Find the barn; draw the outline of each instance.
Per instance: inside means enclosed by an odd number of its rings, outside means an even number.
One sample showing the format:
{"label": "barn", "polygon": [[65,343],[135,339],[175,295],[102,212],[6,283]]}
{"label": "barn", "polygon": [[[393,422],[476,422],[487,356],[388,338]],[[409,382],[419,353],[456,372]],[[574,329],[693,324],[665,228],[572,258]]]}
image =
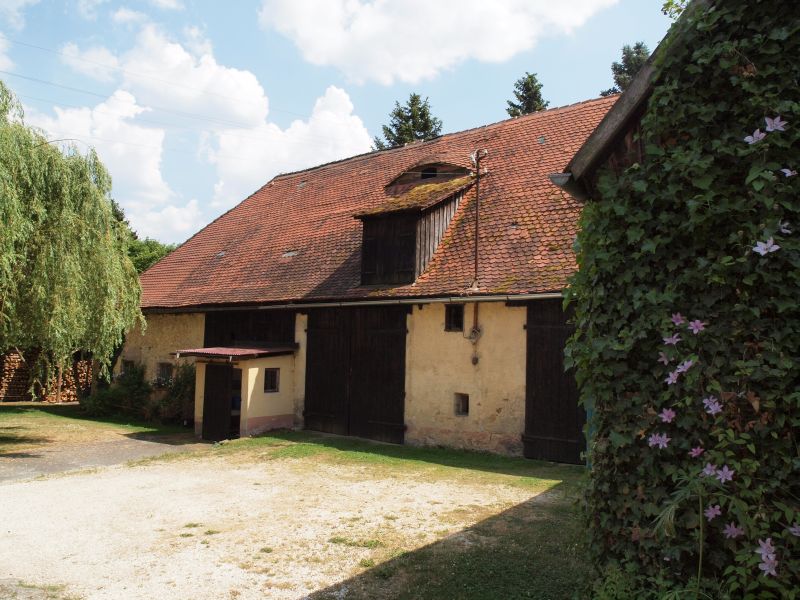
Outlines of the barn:
{"label": "barn", "polygon": [[563,347],[571,331],[562,307],[562,292],[576,267],[573,245],[582,205],[548,179],[548,174],[561,171],[615,102],[613,96],[544,111],[394,149],[378,151],[276,177],[141,275],[146,331],[130,331],[116,370],[138,362],[151,378],[168,376],[176,363],[189,360],[196,364],[195,430],[202,438],[215,440],[292,427],[398,443],[460,447],[565,462],[580,462],[585,417],[578,405],[574,378],[563,370]]}

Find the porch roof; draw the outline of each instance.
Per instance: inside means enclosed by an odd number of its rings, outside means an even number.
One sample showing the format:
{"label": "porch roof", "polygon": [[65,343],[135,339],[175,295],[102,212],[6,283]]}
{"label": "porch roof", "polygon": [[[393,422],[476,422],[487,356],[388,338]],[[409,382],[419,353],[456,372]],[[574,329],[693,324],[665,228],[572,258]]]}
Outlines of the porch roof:
{"label": "porch roof", "polygon": [[284,345],[265,348],[266,347],[215,347],[188,349],[183,349],[175,351],[176,358],[187,357],[194,357],[218,359],[226,359],[230,362],[237,360],[243,360],[260,358],[270,356],[276,356],[292,354],[296,351],[297,345]]}

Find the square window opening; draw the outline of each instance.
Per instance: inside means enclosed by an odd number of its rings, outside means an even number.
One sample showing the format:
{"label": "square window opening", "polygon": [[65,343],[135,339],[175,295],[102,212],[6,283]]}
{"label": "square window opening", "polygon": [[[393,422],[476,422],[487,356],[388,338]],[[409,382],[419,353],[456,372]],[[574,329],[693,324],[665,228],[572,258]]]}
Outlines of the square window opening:
{"label": "square window opening", "polygon": [[469,395],[462,393],[454,393],[454,411],[456,416],[469,416]]}
{"label": "square window opening", "polygon": [[280,368],[265,368],[264,373],[264,393],[275,393],[279,391],[279,380]]}
{"label": "square window opening", "polygon": [[463,332],[464,326],[464,304],[447,304],[445,307],[445,331],[452,332]]}
{"label": "square window opening", "polygon": [[122,363],[121,373],[125,374],[126,373],[130,373],[134,370],[135,366],[135,362],[131,360],[123,360]]}
{"label": "square window opening", "polygon": [[163,362],[159,362],[157,365],[157,378],[162,381],[166,382],[172,378],[173,374],[173,366],[171,363]]}

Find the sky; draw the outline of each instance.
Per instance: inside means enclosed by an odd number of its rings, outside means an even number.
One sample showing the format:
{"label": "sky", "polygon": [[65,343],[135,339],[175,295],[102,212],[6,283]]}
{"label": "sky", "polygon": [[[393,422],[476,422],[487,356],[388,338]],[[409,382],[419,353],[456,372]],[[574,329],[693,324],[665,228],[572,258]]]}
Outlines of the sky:
{"label": "sky", "polygon": [[620,58],[621,45],[643,41],[653,50],[671,23],[659,10],[663,0],[239,0],[194,2],[181,0],[0,0],[0,77],[22,101],[26,123],[43,129],[50,140],[66,139],[84,152],[93,146],[113,177],[113,193],[138,235],[178,244],[279,174],[370,151],[396,101],[404,102],[413,91],[428,98],[433,114],[443,121],[443,134],[504,120],[515,81],[529,71],[537,74],[551,108],[593,98],[613,84],[609,65]]}

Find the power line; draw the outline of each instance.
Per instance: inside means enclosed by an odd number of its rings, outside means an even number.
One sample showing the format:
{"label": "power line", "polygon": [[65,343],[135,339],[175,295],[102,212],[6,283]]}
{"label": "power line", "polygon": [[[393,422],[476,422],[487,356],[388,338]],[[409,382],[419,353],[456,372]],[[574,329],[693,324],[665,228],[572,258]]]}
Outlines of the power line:
{"label": "power line", "polygon": [[[112,116],[125,117],[129,116],[122,113],[96,108],[66,103],[57,100],[22,94],[16,94],[19,97],[43,103],[79,109],[86,109],[103,114],[107,114]],[[161,121],[135,115],[136,122],[149,123],[173,130],[190,132],[195,133],[204,133],[208,129],[200,129],[176,125],[165,121]],[[233,137],[263,142],[268,142],[266,138],[235,133],[230,130],[225,130],[223,134],[227,137]],[[331,139],[326,137],[304,134],[296,139],[307,141],[328,141]]]}
{"label": "power line", "polygon": [[[65,85],[50,81],[38,78],[2,70],[0,70],[0,74],[19,78],[34,82],[96,97],[106,100],[109,96],[105,94],[101,94],[92,91]],[[150,108],[184,117],[206,121],[212,121],[240,128],[249,128],[249,125],[234,121],[205,115],[174,110],[154,105],[149,105]]]}
{"label": "power line", "polygon": [[[164,79],[147,74],[134,72],[117,65],[111,65],[83,57],[76,56],[66,53],[62,50],[58,50],[9,38],[8,37],[0,36],[7,41],[17,45],[61,56],[69,60],[77,61],[101,67],[109,70],[116,71],[135,77],[150,79],[157,82],[194,91],[204,95],[216,96],[222,98],[239,102],[244,102],[255,104],[257,101],[211,91]],[[306,115],[295,112],[270,106],[268,110],[303,117]]]}

